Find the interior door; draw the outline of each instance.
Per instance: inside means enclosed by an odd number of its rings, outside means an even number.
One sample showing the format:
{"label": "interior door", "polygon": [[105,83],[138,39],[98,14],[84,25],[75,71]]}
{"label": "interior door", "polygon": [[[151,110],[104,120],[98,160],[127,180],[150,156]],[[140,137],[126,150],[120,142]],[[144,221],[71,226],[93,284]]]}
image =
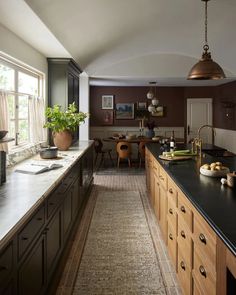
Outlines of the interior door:
{"label": "interior door", "polygon": [[[205,124],[212,125],[212,99],[210,98],[203,98],[199,99],[195,98],[197,99],[187,99],[187,142],[192,141],[190,140],[198,136],[197,132],[200,127]],[[201,132],[201,137],[204,143],[212,143],[212,130],[209,128],[204,128]]]}

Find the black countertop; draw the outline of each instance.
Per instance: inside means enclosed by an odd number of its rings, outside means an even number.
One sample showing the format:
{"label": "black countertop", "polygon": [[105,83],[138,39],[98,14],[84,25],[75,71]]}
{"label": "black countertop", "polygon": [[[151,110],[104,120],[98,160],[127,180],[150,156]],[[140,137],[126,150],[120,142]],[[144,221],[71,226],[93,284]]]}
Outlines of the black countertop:
{"label": "black countertop", "polygon": [[149,143],[146,146],[170,176],[180,188],[193,205],[204,217],[215,231],[222,239],[232,252],[236,255],[236,188],[231,188],[220,183],[220,178],[214,178],[205,176],[200,174],[199,169],[202,164],[220,161],[223,165],[228,167],[231,172],[236,170],[236,157],[219,157],[215,158],[207,155],[201,160],[201,164],[199,158],[183,161],[168,161],[162,160],[158,157],[162,152],[159,144]]}

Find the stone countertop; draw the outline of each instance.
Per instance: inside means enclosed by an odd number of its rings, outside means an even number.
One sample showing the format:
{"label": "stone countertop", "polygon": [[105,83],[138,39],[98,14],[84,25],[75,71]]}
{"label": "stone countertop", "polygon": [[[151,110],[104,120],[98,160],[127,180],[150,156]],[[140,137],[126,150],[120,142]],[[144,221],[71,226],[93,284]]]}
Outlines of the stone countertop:
{"label": "stone countertop", "polygon": [[63,167],[35,175],[15,172],[15,169],[24,163],[35,161],[45,164],[49,163],[49,160],[40,159],[39,155],[37,155],[20,163],[12,168],[7,169],[7,181],[0,188],[0,248],[15,232],[19,227],[36,208],[43,202],[45,198],[60,182],[63,177],[75,163],[93,143],[93,141],[79,141],[79,143],[75,144],[67,151],[59,152],[58,156],[62,159],[50,160],[50,163],[54,162],[63,165]]}
{"label": "stone countertop", "polygon": [[199,169],[204,163],[208,163],[220,161],[225,166],[229,167],[231,172],[236,170],[236,157],[214,157],[206,155],[201,161],[196,159],[181,161],[165,161],[158,158],[161,153],[159,144],[152,143],[146,145],[150,151],[187,197],[196,209],[201,213],[221,239],[222,239],[232,252],[236,255],[236,188],[231,188],[220,183],[220,178],[214,178],[205,176],[200,174]]}

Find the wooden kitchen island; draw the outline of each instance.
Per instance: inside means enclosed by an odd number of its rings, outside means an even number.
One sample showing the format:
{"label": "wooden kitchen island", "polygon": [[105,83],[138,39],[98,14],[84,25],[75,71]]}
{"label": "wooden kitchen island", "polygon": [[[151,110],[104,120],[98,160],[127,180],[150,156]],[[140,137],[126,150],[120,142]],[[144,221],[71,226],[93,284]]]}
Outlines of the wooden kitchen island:
{"label": "wooden kitchen island", "polygon": [[14,172],[15,168],[8,172],[7,182],[0,189],[0,294],[20,294],[24,295],[41,294],[49,294],[52,290],[58,270],[61,270],[62,262],[69,247],[71,238],[76,227],[79,223],[93,182],[93,141],[84,141],[75,145],[68,150],[59,154],[62,159],[63,167],[40,174],[36,175],[25,174]]}
{"label": "wooden kitchen island", "polygon": [[232,171],[236,169],[236,157],[228,158],[214,158],[210,156],[183,161],[171,162],[162,160],[158,157],[161,153],[159,144],[147,144],[146,153],[146,168],[147,188],[149,192],[150,200],[161,229],[162,233],[184,294],[189,295],[226,295],[236,294],[236,188],[233,189],[227,186],[222,185],[219,178],[213,178],[201,175],[199,169],[202,164],[220,161]]}

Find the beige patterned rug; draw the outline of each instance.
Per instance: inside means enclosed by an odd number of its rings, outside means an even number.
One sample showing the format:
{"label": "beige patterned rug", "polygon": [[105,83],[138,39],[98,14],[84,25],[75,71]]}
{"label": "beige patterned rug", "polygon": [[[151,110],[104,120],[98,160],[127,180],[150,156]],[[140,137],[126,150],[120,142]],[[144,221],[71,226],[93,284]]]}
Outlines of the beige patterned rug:
{"label": "beige patterned rug", "polygon": [[99,191],[83,253],[74,287],[73,294],[138,294],[166,294],[166,290],[164,284],[157,257],[149,229],[139,191]]}

